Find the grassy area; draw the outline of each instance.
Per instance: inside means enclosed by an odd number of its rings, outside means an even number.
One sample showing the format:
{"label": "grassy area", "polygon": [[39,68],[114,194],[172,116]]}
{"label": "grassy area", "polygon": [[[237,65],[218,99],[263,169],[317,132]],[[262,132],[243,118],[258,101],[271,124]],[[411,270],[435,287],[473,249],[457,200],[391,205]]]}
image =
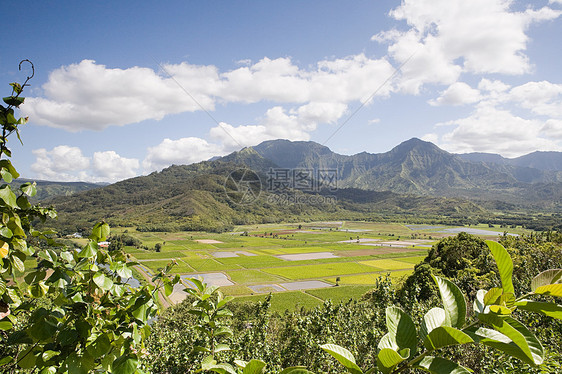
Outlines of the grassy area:
{"label": "grassy area", "polygon": [[235,285],[231,286],[224,286],[220,287],[220,291],[225,295],[231,296],[248,295],[252,293],[252,290],[251,290],[245,286],[239,285]]}
{"label": "grassy area", "polygon": [[399,270],[412,268],[413,270],[414,264],[406,262],[389,259],[381,259],[379,260],[362,261],[359,263],[379,268],[385,270]]}
{"label": "grassy area", "polygon": [[141,252],[132,254],[137,260],[141,260],[164,259],[169,259],[185,257],[185,253],[177,251],[171,252],[162,252],[148,251],[145,251]]}
{"label": "grassy area", "polygon": [[359,299],[367,292],[373,288],[371,286],[359,285],[348,285],[344,286],[334,287],[312,290],[307,290],[306,293],[310,294],[324,300],[330,299],[333,303],[346,302],[350,299]]}
{"label": "grassy area", "polygon": [[283,279],[277,276],[270,274],[257,270],[234,270],[226,272],[227,276],[234,282],[242,285],[249,284],[272,283],[276,283],[284,281]]}
{"label": "grassy area", "polygon": [[[236,285],[220,288],[225,294],[236,296],[236,302],[264,300],[265,294],[256,295],[247,285],[258,285],[277,284],[294,280],[321,280],[335,285],[336,278],[340,276],[340,286],[301,291],[279,291],[273,287],[272,309],[282,311],[303,306],[309,308],[318,305],[328,298],[336,302],[360,297],[374,285],[380,277],[389,273],[395,283],[412,273],[414,266],[425,259],[428,248],[414,247],[404,248],[370,246],[358,244],[356,239],[378,239],[382,241],[413,241],[418,244],[432,244],[439,238],[449,234],[438,233],[448,226],[432,228],[426,224],[418,227],[430,227],[422,230],[414,230],[401,223],[345,222],[338,223],[315,222],[302,224],[302,230],[298,230],[299,224],[272,224],[239,226],[234,229],[239,233],[171,232],[139,232],[132,228],[123,229],[149,247],[162,242],[162,252],[155,252],[128,247],[124,250],[140,261],[147,270],[154,273],[173,259],[177,259],[178,265],[173,268],[172,273],[186,274],[209,272],[222,272]],[[275,257],[284,254],[307,254],[315,252],[329,252],[338,257],[331,258],[290,261]],[[257,256],[213,257],[216,253],[227,251],[246,251]],[[216,240],[220,243],[201,243],[196,240]],[[420,242],[413,239],[427,239],[431,236],[433,241]],[[478,227],[487,231],[493,229],[482,226]],[[246,231],[250,235],[239,235]]]}
{"label": "grassy area", "polygon": [[214,259],[210,258],[208,259],[190,259],[186,260],[187,264],[194,268],[197,272],[218,271],[228,270],[235,269],[241,269],[241,266],[234,264],[225,264],[217,261]]}
{"label": "grassy area", "polygon": [[291,279],[310,279],[358,273],[365,273],[374,271],[373,267],[353,262],[345,262],[341,263],[330,263],[314,265],[297,266],[273,268],[267,268],[262,270],[265,272],[285,277]]}
{"label": "grassy area", "polygon": [[399,261],[412,263],[413,264],[415,265],[421,262],[425,259],[426,256],[414,256],[416,257],[411,257],[399,258]]}
{"label": "grassy area", "polygon": [[342,276],[339,284],[342,285],[374,285],[377,281],[380,276],[384,276],[386,272],[377,273],[363,274],[354,275]]}
{"label": "grassy area", "polygon": [[285,261],[275,257],[267,255],[261,256],[241,256],[225,258],[218,258],[215,260],[229,266],[236,264],[242,267],[247,268],[261,268],[269,266],[276,266],[284,263]]}

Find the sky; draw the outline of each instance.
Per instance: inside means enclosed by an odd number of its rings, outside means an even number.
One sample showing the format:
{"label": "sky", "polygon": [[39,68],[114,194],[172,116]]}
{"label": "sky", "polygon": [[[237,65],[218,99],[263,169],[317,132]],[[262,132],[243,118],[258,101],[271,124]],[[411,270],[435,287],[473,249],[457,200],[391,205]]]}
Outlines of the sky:
{"label": "sky", "polygon": [[562,75],[561,70],[562,0],[522,1],[495,0],[315,1],[72,1],[13,1],[3,4],[5,19],[11,21],[0,36],[0,86],[8,97],[11,82],[23,82],[31,73],[30,64],[17,65],[24,59],[32,60],[36,73],[22,96],[27,97],[18,114],[30,119],[21,129],[23,144],[10,138],[14,164],[23,177],[43,180],[113,182],[157,171],[174,164],[189,164],[225,154],[272,139],[313,140],[341,154],[382,153],[415,136],[453,153],[487,152],[513,158],[535,151],[562,151]]}

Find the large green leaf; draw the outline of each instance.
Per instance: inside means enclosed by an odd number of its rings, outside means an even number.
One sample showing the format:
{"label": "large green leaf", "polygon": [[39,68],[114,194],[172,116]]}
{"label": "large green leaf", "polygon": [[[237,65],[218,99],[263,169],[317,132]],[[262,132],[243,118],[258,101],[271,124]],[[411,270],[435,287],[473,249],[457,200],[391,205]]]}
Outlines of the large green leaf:
{"label": "large green leaf", "polygon": [[97,242],[106,240],[110,233],[110,228],[108,224],[104,222],[98,222],[94,227],[92,230],[92,233],[90,237],[93,240],[97,241]]}
{"label": "large green leaf", "polygon": [[2,366],[12,362],[15,359],[11,356],[6,356],[0,359],[0,366]]}
{"label": "large green leaf", "polygon": [[434,329],[429,333],[424,341],[424,346],[429,350],[433,350],[452,345],[457,345],[471,343],[474,341],[470,336],[459,330],[455,328],[446,326],[442,326]]}
{"label": "large green leaf", "polygon": [[13,326],[11,322],[6,319],[7,320],[0,320],[0,331],[6,331],[12,329]]}
{"label": "large green leaf", "polygon": [[8,185],[5,185],[0,188],[0,198],[4,203],[6,205],[14,209],[18,208],[16,195],[14,194]]}
{"label": "large green leaf", "polygon": [[462,366],[459,365],[452,361],[442,358],[438,357],[426,356],[420,362],[415,365],[415,367],[431,373],[438,374],[467,374],[471,372]]}
{"label": "large green leaf", "polygon": [[124,355],[119,357],[113,362],[112,367],[112,373],[117,374],[134,374],[136,370],[138,365],[138,361],[135,355]]}
{"label": "large green leaf", "polygon": [[226,363],[218,363],[212,356],[208,356],[201,361],[201,367],[203,371],[211,371],[216,372],[222,374],[236,374],[235,369],[230,365]]}
{"label": "large green leaf", "polygon": [[111,266],[111,270],[116,272],[120,277],[127,279],[132,277],[132,270],[128,267],[126,263],[122,262],[114,262]]}
{"label": "large green leaf", "polygon": [[315,374],[304,367],[299,366],[297,367],[291,367],[283,369],[279,374]]}
{"label": "large green leaf", "polygon": [[93,241],[89,241],[81,250],[78,254],[79,259],[80,258],[90,258],[96,255],[98,251],[98,247],[97,243]]}
{"label": "large green leaf", "polygon": [[416,353],[417,345],[417,333],[416,328],[410,316],[399,308],[394,306],[386,308],[386,322],[389,334],[389,338],[394,341],[400,350],[409,349],[411,358]]}
{"label": "large green leaf", "polygon": [[389,348],[384,348],[379,351],[377,358],[377,367],[382,373],[386,374],[390,373],[398,364],[405,360],[405,358],[401,356],[398,352]]}
{"label": "large green leaf", "polygon": [[562,269],[551,269],[542,272],[535,276],[531,282],[531,290],[534,291],[539,287],[557,283],[560,283],[562,280]]}
{"label": "large green leaf", "polygon": [[[499,316],[491,314],[482,314],[478,314],[478,319],[492,327],[497,331],[504,335],[512,342],[516,345],[523,354],[523,356],[515,356],[533,365],[540,365],[544,359],[544,351],[542,345],[532,333],[523,325],[518,321],[508,316]],[[498,348],[509,354],[509,352],[499,347]],[[510,343],[505,341],[500,341],[500,343]]]}
{"label": "large green leaf", "polygon": [[71,355],[67,357],[66,361],[68,368],[68,374],[89,374],[94,367],[94,362],[93,358],[86,353],[84,355],[80,355],[75,352],[71,354]]}
{"label": "large green leaf", "polygon": [[501,288],[494,287],[487,291],[485,295],[484,296],[484,304],[487,306],[495,304],[498,304],[503,293],[503,289]]}
{"label": "large green leaf", "polygon": [[102,335],[98,336],[95,341],[91,344],[87,346],[87,350],[90,355],[95,358],[101,357],[107,353],[111,347],[111,341],[107,333]]}
{"label": "large green leaf", "polygon": [[420,327],[420,336],[423,340],[433,329],[445,325],[446,317],[445,309],[436,307],[431,309],[424,315],[423,320]]}
{"label": "large green leaf", "polygon": [[29,182],[25,183],[20,186],[20,190],[28,196],[32,197],[36,195],[37,191],[36,186],[36,182]]}
{"label": "large green leaf", "polygon": [[93,280],[94,282],[97,286],[105,291],[110,291],[113,285],[113,281],[103,273],[99,272],[93,276]]}
{"label": "large green leaf", "polygon": [[562,319],[562,306],[553,303],[532,301],[533,300],[520,300],[514,304],[520,309],[529,311],[536,312],[558,319]]}
{"label": "large green leaf", "polygon": [[454,327],[461,328],[464,326],[465,322],[467,308],[464,296],[459,288],[455,284],[448,280],[432,275],[432,276],[438,287],[440,292],[446,315],[446,319],[447,325]]}
{"label": "large green leaf", "polygon": [[539,294],[551,296],[562,297],[562,284],[558,283],[556,284],[552,284],[541,286],[534,290],[534,294]]}
{"label": "large green leaf", "polygon": [[343,365],[350,373],[355,374],[362,374],[362,370],[358,367],[356,363],[355,358],[351,352],[344,348],[338,345],[330,344],[325,344],[320,346],[320,348],[327,352]]}
{"label": "large green leaf", "polygon": [[502,287],[505,293],[514,293],[514,288],[512,280],[513,270],[513,263],[511,258],[509,254],[505,248],[500,244],[493,241],[487,240],[486,242],[495,260],[498,267],[502,284]]}
{"label": "large green leaf", "polygon": [[[17,171],[13,165],[10,160],[0,160],[0,168],[7,171],[11,176],[12,177],[17,179],[20,175]],[[5,181],[8,183],[11,183],[9,182]]]}
{"label": "large green leaf", "polygon": [[251,359],[245,366],[243,372],[243,374],[261,374],[264,372],[266,364],[262,361],[261,360]]}
{"label": "large green leaf", "polygon": [[533,364],[525,353],[507,336],[495,330],[482,327],[478,328],[476,327],[472,327],[463,331],[468,334],[477,342],[497,349],[509,355],[509,356],[517,358],[527,363]]}

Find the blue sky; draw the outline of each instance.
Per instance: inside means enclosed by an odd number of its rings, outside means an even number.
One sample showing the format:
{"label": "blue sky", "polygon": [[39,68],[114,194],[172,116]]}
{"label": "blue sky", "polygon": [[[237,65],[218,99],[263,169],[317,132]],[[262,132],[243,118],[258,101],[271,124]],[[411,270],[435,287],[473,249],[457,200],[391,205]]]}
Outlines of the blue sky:
{"label": "blue sky", "polygon": [[17,71],[19,60],[27,58],[34,62],[36,74],[25,94],[27,99],[20,112],[31,119],[22,129],[24,146],[12,140],[14,163],[23,176],[37,179],[111,182],[159,170],[169,165],[196,162],[275,138],[317,141],[342,154],[385,152],[413,136],[431,141],[449,152],[493,152],[511,158],[537,150],[562,150],[562,76],[560,72],[562,23],[562,0],[524,1],[488,0],[444,0],[374,1],[171,1],[167,2],[129,1],[64,2],[48,1],[20,1],[3,4],[4,13],[12,21],[11,30],[0,35],[4,51],[0,56],[0,81],[8,94],[10,81],[23,81],[29,70]]}

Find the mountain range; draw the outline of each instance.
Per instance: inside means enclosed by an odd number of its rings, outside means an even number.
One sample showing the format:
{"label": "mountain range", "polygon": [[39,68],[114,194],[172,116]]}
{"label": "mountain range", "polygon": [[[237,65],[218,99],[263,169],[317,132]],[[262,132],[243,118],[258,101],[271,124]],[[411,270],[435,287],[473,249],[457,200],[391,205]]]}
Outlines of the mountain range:
{"label": "mountain range", "polygon": [[[562,212],[562,152],[537,152],[515,159],[506,159],[498,155],[482,154],[454,155],[443,150],[433,144],[414,138],[400,144],[388,152],[377,154],[364,152],[350,156],[337,154],[327,147],[314,142],[271,140],[221,157],[191,165],[174,165],[159,172],[126,180],[107,186],[49,200],[61,212],[61,220],[67,224],[90,221],[104,217],[118,224],[144,225],[144,229],[206,229],[244,223],[321,218],[368,217],[372,215],[390,214],[427,215],[455,217],[486,216],[487,212],[509,212],[525,210]],[[314,195],[336,197],[337,204],[316,203],[276,204],[270,198],[280,192],[266,189],[272,172],[308,173],[317,188],[303,189],[295,185],[288,186],[289,193],[304,197]],[[263,192],[250,204],[240,204],[232,199],[241,183],[226,184],[232,172],[241,169],[252,170],[261,182]],[[319,173],[330,171],[334,178],[330,186],[319,183]],[[237,180],[247,186],[251,181]]]}

